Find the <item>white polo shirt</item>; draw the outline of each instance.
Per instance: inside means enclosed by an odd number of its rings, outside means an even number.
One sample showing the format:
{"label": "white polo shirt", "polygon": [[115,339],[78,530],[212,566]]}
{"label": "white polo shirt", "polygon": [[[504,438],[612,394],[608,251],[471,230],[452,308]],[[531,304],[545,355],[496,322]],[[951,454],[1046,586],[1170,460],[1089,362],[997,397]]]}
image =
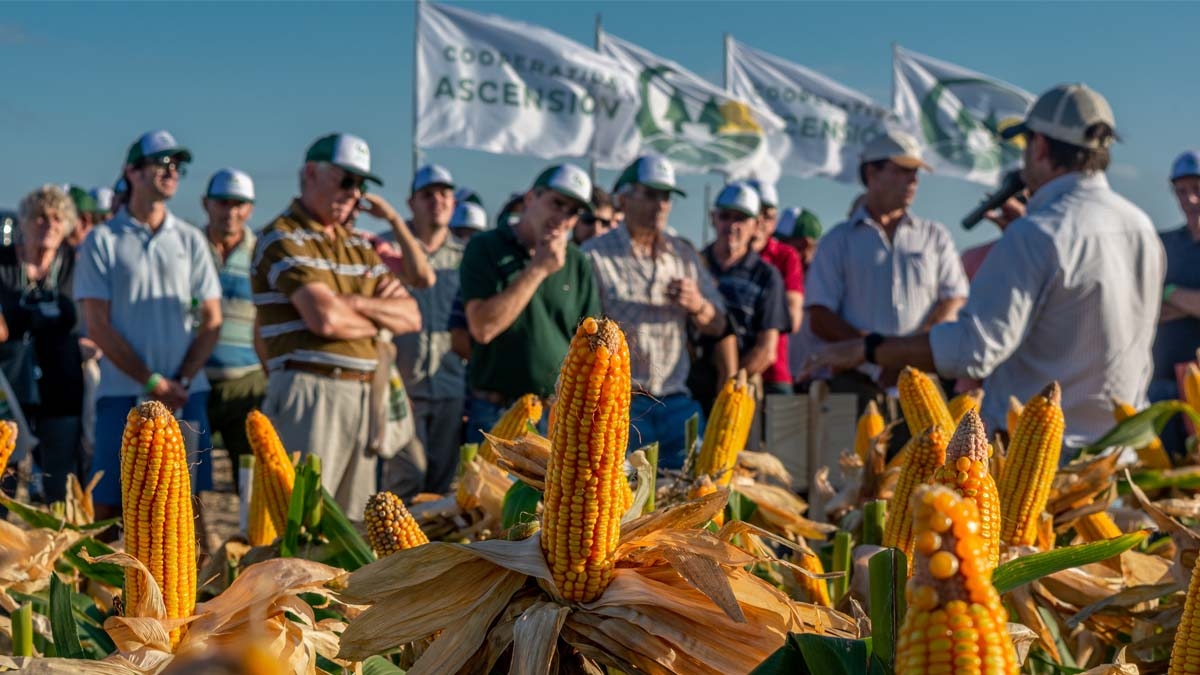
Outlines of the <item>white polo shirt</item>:
{"label": "white polo shirt", "polygon": [[[204,233],[168,212],[161,227],[155,232],[131,217],[124,206],[111,220],[94,228],[78,251],[74,282],[75,300],[98,299],[110,302],[110,321],[115,331],[122,336],[148,368],[167,377],[176,376],[193,338],[196,316],[193,307],[207,300],[221,298],[221,288]],[[100,360],[101,376],[97,397],[138,396],[143,393],[143,383],[134,381],[105,358]],[[191,392],[207,391],[209,385],[202,368],[191,383]]]}

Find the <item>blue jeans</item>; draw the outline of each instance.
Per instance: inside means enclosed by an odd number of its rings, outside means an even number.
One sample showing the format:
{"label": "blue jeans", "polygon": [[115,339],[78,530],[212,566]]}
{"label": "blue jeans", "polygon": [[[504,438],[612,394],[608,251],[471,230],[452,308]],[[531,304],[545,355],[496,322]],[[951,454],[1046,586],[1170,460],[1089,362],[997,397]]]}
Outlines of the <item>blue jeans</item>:
{"label": "blue jeans", "polygon": [[[137,398],[129,396],[98,397],[96,404],[95,450],[89,479],[101,470],[105,473],[93,492],[93,499],[96,504],[120,507],[122,502],[120,479],[120,453],[126,418],[130,409],[137,404]],[[192,486],[192,494],[212,490],[211,431],[207,416],[208,390],[191,394],[179,418],[197,426],[199,431],[199,461]]]}
{"label": "blue jeans", "polygon": [[[508,407],[477,398],[469,394],[466,401],[467,427],[465,435],[465,443],[480,443],[484,441],[483,432],[489,431],[493,428]],[[541,419],[537,425],[538,431],[543,435],[547,435],[548,411],[544,411]]]}
{"label": "blue jeans", "polygon": [[700,415],[699,433],[703,434],[705,422],[700,405],[686,394],[680,393],[659,399],[643,394],[634,394],[631,404],[631,428],[628,449],[630,453],[656,440],[659,445],[659,468],[681,469],[690,449],[685,447],[685,422],[694,415]]}

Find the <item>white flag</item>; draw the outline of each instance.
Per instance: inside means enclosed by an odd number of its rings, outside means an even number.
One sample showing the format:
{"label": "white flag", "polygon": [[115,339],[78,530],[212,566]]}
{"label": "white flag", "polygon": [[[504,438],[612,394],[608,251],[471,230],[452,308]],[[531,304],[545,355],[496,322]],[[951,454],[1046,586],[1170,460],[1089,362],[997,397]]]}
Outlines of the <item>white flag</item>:
{"label": "white flag", "polygon": [[[847,182],[858,182],[859,156],[864,145],[885,131],[885,125],[894,123],[895,117],[888,109],[873,102],[869,97],[802,66],[730,40],[728,52],[731,94],[773,111],[786,122],[786,142],[790,148],[783,160],[782,173],[799,177],[828,176]],[[772,137],[772,145],[781,142]]]}
{"label": "white flag", "polygon": [[927,146],[926,161],[932,165],[937,173],[986,184],[996,184],[1003,173],[1021,166],[1021,140],[1003,141],[999,136],[1000,131],[1023,120],[1035,97],[1022,89],[983,74],[901,48],[896,46],[894,56],[894,107],[897,114]]}
{"label": "white flag", "polygon": [[722,171],[729,179],[753,177],[769,181],[776,181],[780,172],[779,160],[786,152],[786,147],[768,144],[768,135],[784,130],[784,122],[767,108],[752,105],[735,97],[675,63],[611,35],[601,34],[600,51],[621,63],[637,77],[640,87],[641,106],[636,119],[637,130],[640,135],[640,153],[659,154],[671,160],[680,172]]}
{"label": "white flag", "polygon": [[428,2],[419,6],[416,90],[417,108],[417,147],[454,146],[499,153],[540,157],[590,156],[613,164],[636,153],[637,136],[634,123],[639,103],[636,79],[617,63],[585,46],[542,27]]}

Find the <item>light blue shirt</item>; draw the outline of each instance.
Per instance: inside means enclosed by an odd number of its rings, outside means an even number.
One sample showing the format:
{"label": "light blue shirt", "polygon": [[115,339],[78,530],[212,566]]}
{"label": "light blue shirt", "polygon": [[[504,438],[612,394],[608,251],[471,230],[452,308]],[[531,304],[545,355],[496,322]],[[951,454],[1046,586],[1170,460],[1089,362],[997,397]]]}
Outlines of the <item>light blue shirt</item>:
{"label": "light blue shirt", "polygon": [[1104,174],[1070,173],[1046,183],[1031,197],[1025,217],[1011,223],[989,254],[973,280],[970,299],[955,322],[934,326],[929,336],[937,371],[944,376],[984,379],[983,417],[990,430],[1002,427],[1010,395],[1024,402],[1053,380],[1062,386],[1067,445],[1076,448],[1091,442],[1113,426],[1111,396],[1140,407],[1146,402],[1146,389],[1152,373],[1152,350],[1165,272],[1165,254],[1150,217],[1111,189]]}
{"label": "light blue shirt", "polygon": [[[201,231],[167,212],[165,221],[156,233],[132,218],[123,207],[111,220],[94,228],[78,251],[74,282],[74,295],[77,300],[96,299],[109,302],[111,324],[149,369],[168,377],[176,376],[193,338],[197,318],[192,308],[200,302],[221,298],[221,289],[206,239]],[[134,381],[105,358],[100,361],[101,377],[97,397],[143,395],[143,383]],[[207,391],[210,387],[202,369],[191,383],[191,392]]]}
{"label": "light blue shirt", "polygon": [[909,335],[918,331],[932,309],[941,300],[967,297],[969,288],[959,254],[947,229],[940,223],[906,214],[897,226],[890,241],[882,227],[871,218],[865,208],[859,207],[848,220],[834,228],[823,237],[805,279],[805,307],[823,306],[860,330],[895,336]]}

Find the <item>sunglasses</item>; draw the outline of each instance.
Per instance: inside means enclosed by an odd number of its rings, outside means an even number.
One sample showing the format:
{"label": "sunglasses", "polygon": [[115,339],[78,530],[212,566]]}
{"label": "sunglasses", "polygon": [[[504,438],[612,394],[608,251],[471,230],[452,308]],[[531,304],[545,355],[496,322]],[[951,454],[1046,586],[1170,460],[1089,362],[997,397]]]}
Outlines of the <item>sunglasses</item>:
{"label": "sunglasses", "polygon": [[347,190],[358,189],[363,193],[368,192],[368,187],[365,178],[356,175],[346,171],[340,183],[340,189]]}
{"label": "sunglasses", "polygon": [[162,157],[146,159],[141,162],[139,168],[149,166],[168,174],[173,171],[181,177],[187,176],[186,163],[177,157],[168,155]]}
{"label": "sunglasses", "polygon": [[599,226],[606,228],[614,226],[615,219],[609,218],[598,218],[593,215],[585,213],[581,218],[582,222],[586,225]]}

